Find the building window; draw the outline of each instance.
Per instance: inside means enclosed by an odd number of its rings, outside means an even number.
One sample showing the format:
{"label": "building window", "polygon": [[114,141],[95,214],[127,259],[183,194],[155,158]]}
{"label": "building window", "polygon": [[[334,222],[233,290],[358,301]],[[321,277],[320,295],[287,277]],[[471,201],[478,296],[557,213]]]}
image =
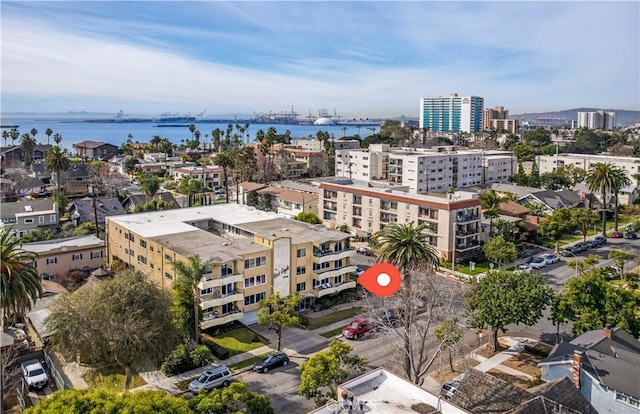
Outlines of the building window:
{"label": "building window", "polygon": [[138,262],[139,262],[143,264],[147,264],[147,258],[145,256],[139,255],[137,256]]}
{"label": "building window", "polygon": [[173,260],[171,256],[172,255],[166,254],[165,253],[165,257],[164,255],[166,261],[168,262],[172,262]]}
{"label": "building window", "polygon": [[39,216],[38,218],[38,222],[39,224],[43,224],[45,221],[45,217],[43,216]]}
{"label": "building window", "polygon": [[247,269],[266,265],[266,255],[261,257],[249,259],[245,259],[244,264],[244,268]]}
{"label": "building window", "polygon": [[250,305],[257,303],[266,298],[266,292],[262,292],[254,295],[245,296],[244,300],[244,304],[245,306]]}
{"label": "building window", "polygon": [[298,266],[296,269],[296,273],[297,275],[301,275],[306,274],[306,266]]}
{"label": "building window", "polygon": [[261,274],[263,275],[259,275],[252,277],[245,278],[244,283],[245,288],[249,288],[255,286],[263,285],[266,284],[266,274]]}
{"label": "building window", "polygon": [[52,257],[54,258],[47,258],[46,260],[46,264],[48,265],[57,264],[57,257]]}
{"label": "building window", "polygon": [[51,223],[55,223],[56,221],[56,214],[52,214],[51,216],[50,214],[50,221]]}
{"label": "building window", "polygon": [[34,219],[32,218],[25,218],[24,220],[24,224],[30,224],[34,223]]}
{"label": "building window", "polygon": [[72,254],[72,261],[77,261],[82,260],[82,254],[80,253],[76,253],[78,254]]}
{"label": "building window", "polygon": [[146,241],[141,239],[140,242],[140,246],[144,248],[148,247],[147,246],[147,242]]}
{"label": "building window", "polygon": [[170,272],[165,272],[165,277],[170,280],[174,279],[173,278],[172,274],[168,273]]}
{"label": "building window", "polygon": [[101,251],[94,251],[96,252],[91,252],[90,256],[92,260],[93,259],[102,258],[103,256],[103,252]]}
{"label": "building window", "polygon": [[297,258],[306,257],[306,248],[300,248],[302,249],[297,249]]}
{"label": "building window", "polygon": [[296,283],[296,292],[302,292],[306,290],[306,282]]}

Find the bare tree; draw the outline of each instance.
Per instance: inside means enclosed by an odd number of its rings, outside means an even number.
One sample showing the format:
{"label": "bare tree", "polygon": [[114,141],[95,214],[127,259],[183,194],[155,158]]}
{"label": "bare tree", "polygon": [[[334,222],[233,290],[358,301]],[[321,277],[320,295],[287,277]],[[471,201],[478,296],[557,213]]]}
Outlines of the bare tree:
{"label": "bare tree", "polygon": [[2,400],[0,404],[3,405],[7,402],[12,395],[16,395],[20,397],[22,394],[22,389],[21,385],[22,379],[17,359],[18,353],[15,347],[8,347],[4,349],[0,355],[0,372],[2,384]]}

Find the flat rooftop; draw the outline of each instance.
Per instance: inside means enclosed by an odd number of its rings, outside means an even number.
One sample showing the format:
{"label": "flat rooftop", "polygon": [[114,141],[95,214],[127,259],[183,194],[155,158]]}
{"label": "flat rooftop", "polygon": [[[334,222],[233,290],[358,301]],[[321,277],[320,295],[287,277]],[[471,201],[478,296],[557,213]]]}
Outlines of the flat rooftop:
{"label": "flat rooftop", "polygon": [[261,237],[272,240],[282,237],[291,237],[292,243],[296,244],[310,242],[328,242],[333,241],[335,242],[350,238],[350,234],[336,230],[330,229],[321,225],[310,225],[306,223],[284,218],[278,218],[274,219],[247,223],[237,226],[240,228]]}
{"label": "flat rooftop", "polygon": [[49,252],[53,250],[65,248],[73,248],[102,247],[105,242],[94,235],[88,235],[86,236],[81,236],[68,238],[58,239],[27,243],[22,246],[24,250],[40,254]]}

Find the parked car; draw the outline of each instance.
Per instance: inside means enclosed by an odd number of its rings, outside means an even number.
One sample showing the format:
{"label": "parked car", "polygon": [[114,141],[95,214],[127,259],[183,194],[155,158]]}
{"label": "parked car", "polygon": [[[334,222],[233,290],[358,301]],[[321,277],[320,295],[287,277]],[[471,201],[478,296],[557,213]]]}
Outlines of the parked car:
{"label": "parked car", "polygon": [[584,251],[588,249],[587,243],[579,242],[570,248],[571,251],[575,253],[579,253]]}
{"label": "parked car", "polygon": [[21,370],[23,377],[29,388],[35,388],[40,389],[45,387],[48,383],[48,377],[46,372],[42,364],[36,359],[31,359],[33,360],[28,360],[21,363]]}
{"label": "parked car", "polygon": [[571,249],[564,249],[566,250],[562,250],[560,253],[562,257],[572,257],[573,255],[573,251],[572,253]]}
{"label": "parked car", "polygon": [[611,238],[623,238],[623,233],[618,231],[613,231],[615,232],[611,233]]}
{"label": "parked car", "polygon": [[289,362],[289,357],[283,352],[275,352],[260,360],[254,363],[253,370],[259,372],[267,373],[271,369],[281,366],[287,366]]}
{"label": "parked car", "polygon": [[544,260],[546,264],[550,265],[555,263],[559,262],[560,258],[560,256],[556,254],[550,254],[546,256],[545,256]]}
{"label": "parked car", "polygon": [[529,267],[533,269],[539,269],[543,268],[547,264],[544,258],[539,257],[535,257],[529,264]]}
{"label": "parked car", "polygon": [[459,381],[447,381],[442,385],[440,394],[443,398],[448,399],[452,398],[455,392],[459,386],[460,385]]}
{"label": "parked car", "polygon": [[520,273],[530,273],[534,270],[528,265],[519,265],[515,272]]}
{"label": "parked car", "polygon": [[637,233],[630,231],[624,233],[624,239],[637,239]]}
{"label": "parked car", "polygon": [[362,254],[366,256],[372,256],[373,254],[373,253],[370,248],[364,247],[357,247],[356,250],[357,253]]}
{"label": "parked car", "polygon": [[225,387],[229,385],[232,377],[230,370],[225,366],[218,366],[201,374],[198,378],[190,383],[188,387],[189,390],[197,394],[201,389],[210,390],[214,388]]}
{"label": "parked car", "polygon": [[342,334],[345,338],[350,339],[357,340],[359,337],[373,329],[373,323],[365,318],[357,318],[352,321],[347,327],[343,328]]}
{"label": "parked car", "polygon": [[360,267],[356,267],[356,269],[354,273],[355,273],[355,275],[359,277],[360,276],[364,273],[364,270],[361,268]]}
{"label": "parked car", "polygon": [[599,246],[606,244],[606,239],[605,237],[600,235],[600,236],[595,237],[594,241],[597,241]]}
{"label": "parked car", "polygon": [[599,246],[599,244],[597,240],[593,239],[586,242],[588,248],[594,248]]}

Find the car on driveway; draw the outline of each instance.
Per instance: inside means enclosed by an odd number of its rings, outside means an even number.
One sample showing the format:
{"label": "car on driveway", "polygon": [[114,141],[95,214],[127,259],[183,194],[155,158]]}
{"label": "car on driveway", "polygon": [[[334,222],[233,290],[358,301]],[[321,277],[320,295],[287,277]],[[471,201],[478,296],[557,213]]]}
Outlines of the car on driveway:
{"label": "car on driveway", "polygon": [[631,232],[625,232],[624,235],[624,239],[637,239],[637,233],[633,232],[629,231]]}
{"label": "car on driveway", "polygon": [[545,263],[549,265],[559,262],[560,258],[560,256],[556,254],[548,254],[550,255],[546,255],[544,259]]}
{"label": "car on driveway", "polygon": [[615,232],[611,233],[611,238],[623,238],[623,233],[618,231],[613,231]]}
{"label": "car on driveway", "polygon": [[374,325],[373,323],[365,318],[357,318],[352,321],[347,327],[343,328],[342,334],[345,338],[350,339],[356,340],[364,334],[368,332],[373,329]]}
{"label": "car on driveway", "polygon": [[451,380],[453,381],[448,381],[443,384],[441,388],[441,392],[440,393],[443,398],[447,399],[451,399],[454,395],[455,391],[456,391],[460,384],[460,382],[459,381],[455,381]]}
{"label": "car on driveway", "polygon": [[283,352],[275,352],[260,360],[254,363],[253,370],[257,372],[267,373],[271,369],[281,366],[287,366],[289,362],[289,357]]}
{"label": "car on driveway", "polygon": [[533,269],[539,269],[543,268],[547,264],[544,258],[539,257],[535,257],[529,264],[529,268],[530,267]]}
{"label": "car on driveway", "polygon": [[21,363],[21,369],[24,380],[29,388],[34,388],[38,389],[43,388],[48,385],[48,377],[46,372],[43,366],[38,359],[31,359],[33,360],[28,360]]}
{"label": "car on driveway", "polygon": [[210,390],[214,388],[225,387],[229,385],[232,377],[230,370],[225,366],[218,366],[201,374],[198,378],[190,383],[188,387],[189,390],[197,394],[201,389]]}

